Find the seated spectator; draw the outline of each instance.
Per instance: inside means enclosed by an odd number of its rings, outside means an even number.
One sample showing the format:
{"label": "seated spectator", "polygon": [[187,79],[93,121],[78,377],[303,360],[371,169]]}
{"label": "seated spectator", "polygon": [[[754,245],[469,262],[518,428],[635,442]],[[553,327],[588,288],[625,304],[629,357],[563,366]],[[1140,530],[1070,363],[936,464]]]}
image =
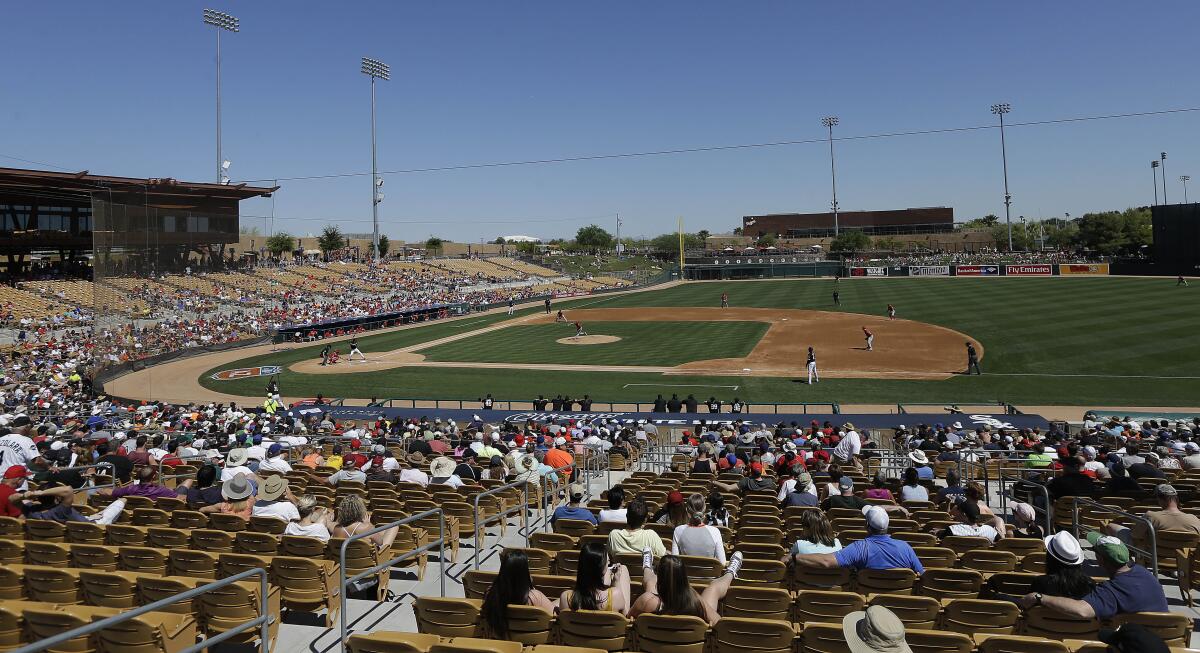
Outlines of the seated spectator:
{"label": "seated spectator", "polygon": [[205,464],[197,471],[194,483],[188,486],[184,495],[189,507],[194,510],[201,507],[222,503],[221,486],[216,483],[219,468],[210,464]]}
{"label": "seated spectator", "polygon": [[248,453],[246,449],[242,448],[234,448],[229,450],[225,460],[225,466],[222,471],[221,480],[223,482],[230,480],[239,474],[242,474],[248,477],[253,475],[253,471],[247,466],[248,460]]}
{"label": "seated spectator", "polygon": [[837,486],[837,493],[830,495],[821,505],[822,510],[827,511],[833,508],[849,508],[857,510],[861,510],[864,506],[868,505],[865,500],[859,497],[854,494],[854,482],[852,478],[841,474]]}
{"label": "seated spectator", "polygon": [[221,503],[201,507],[199,511],[203,513],[216,513],[237,515],[248,521],[253,512],[253,497],[257,489],[247,474],[239,474],[234,477],[223,482],[221,490],[223,499]]}
{"label": "seated spectator", "polygon": [[1096,637],[1108,646],[1108,651],[1115,653],[1170,653],[1171,649],[1160,636],[1141,624],[1132,623],[1122,625],[1115,629],[1101,629]]}
{"label": "seated spectator", "polygon": [[799,554],[792,557],[798,565],[830,569],[840,567],[859,569],[879,569],[910,568],[920,576],[925,569],[908,542],[892,538],[888,533],[889,519],[888,512],[880,506],[865,506],[863,510],[868,532],[868,537],[850,544],[834,553]]}
{"label": "seated spectator", "polygon": [[1124,464],[1119,461],[1110,466],[1110,477],[1105,487],[1105,494],[1112,494],[1124,492],[1140,492],[1140,487],[1137,482],[1126,473],[1126,468]]}
{"label": "seated spectator", "polygon": [[481,616],[487,629],[487,635],[492,638],[505,639],[509,638],[508,617],[508,605],[529,605],[553,614],[554,604],[540,591],[533,587],[532,579],[530,574],[527,555],[522,551],[506,549],[501,554],[501,562],[498,574],[483,598],[481,609]]}
{"label": "seated spectator", "polygon": [[406,459],[410,467],[401,470],[398,481],[415,483],[423,487],[429,486],[429,477],[423,469],[427,458],[419,451],[408,454]]}
{"label": "seated spectator", "polygon": [[905,470],[903,484],[900,491],[900,497],[901,501],[929,501],[928,489],[921,485],[918,470],[911,467]]}
{"label": "seated spectator", "polygon": [[643,553],[643,593],[634,603],[629,612],[629,618],[635,618],[641,614],[681,615],[694,616],[704,619],[711,627],[720,620],[719,604],[726,594],[742,565],[742,553],[733,552],[724,573],[718,578],[711,581],[702,593],[698,594],[690,585],[684,561],[675,555],[663,555],[654,568],[651,550],[647,549]]}
{"label": "seated spectator", "polygon": [[1052,536],[1045,538],[1046,560],[1046,573],[1033,580],[1031,587],[1032,591],[1048,595],[1081,600],[1095,589],[1095,582],[1085,571],[1083,565],[1083,553],[1077,539],[1067,531],[1061,531]]}
{"label": "seated spectator", "polygon": [[689,519],[684,496],[679,491],[672,491],[668,494],[666,504],[655,514],[652,521],[656,523],[665,524],[675,527],[687,524]]}
{"label": "seated spectator", "polygon": [[790,554],[784,560],[790,563],[793,556],[803,554],[834,553],[842,549],[840,541],[835,537],[831,523],[823,512],[815,510],[810,510],[800,513],[800,527],[801,537],[793,544]]}
{"label": "seated spectator", "polygon": [[[929,461],[926,453],[922,450],[917,450],[910,452],[909,457],[913,464],[912,468],[917,475],[918,479],[927,480],[932,480],[934,477],[934,471],[929,465]],[[906,472],[905,479],[908,477]]]}
{"label": "seated spectator", "polygon": [[783,508],[794,506],[814,507],[818,505],[818,498],[816,492],[816,486],[812,481],[811,477],[807,472],[801,471],[796,474],[794,489],[785,496],[782,503]]}
{"label": "seated spectator", "polygon": [[1065,496],[1076,496],[1089,497],[1095,495],[1095,480],[1083,473],[1084,460],[1077,456],[1069,456],[1062,460],[1063,468],[1062,474],[1050,480],[1047,486],[1051,501],[1054,502]]}
{"label": "seated spectator", "polygon": [[[49,482],[39,489],[22,492],[11,491],[8,495],[6,503],[17,507],[22,515],[28,519],[62,522],[83,522],[87,521],[103,525],[115,523],[126,503],[124,499],[116,499],[100,513],[86,517],[74,508],[75,488],[56,482]],[[23,465],[14,465],[5,470],[3,487],[13,491],[25,482],[28,473]]]}
{"label": "seated spectator", "polygon": [[331,475],[326,479],[326,483],[335,487],[342,481],[356,482],[365,484],[366,480],[366,474],[357,468],[355,461],[352,457],[347,457],[343,459],[343,466],[341,470]]}
{"label": "seated spectator", "polygon": [[1040,604],[1051,610],[1082,619],[1110,619],[1119,614],[1142,612],[1167,612],[1169,608],[1162,586],[1152,573],[1132,560],[1127,546],[1118,538],[1093,531],[1086,537],[1096,553],[1097,562],[1110,579],[1097,585],[1093,591],[1080,599],[1052,596],[1037,592],[1029,592],[1018,603],[1026,609]]}
{"label": "seated spectator", "polygon": [[624,501],[625,493],[624,489],[620,484],[611,488],[607,494],[608,508],[600,510],[598,517],[598,522],[627,522],[627,509],[622,507]]}
{"label": "seated spectator", "polygon": [[180,484],[178,490],[166,487],[158,483],[158,474],[152,466],[147,466],[139,469],[136,474],[137,478],[137,483],[113,489],[110,491],[100,490],[99,493],[108,493],[114,498],[119,498],[127,496],[138,496],[152,499],[161,498],[174,498],[178,494],[186,494],[187,488],[191,486],[191,479]]}
{"label": "seated spectator", "polygon": [[839,483],[843,476],[839,464],[833,463],[828,466],[826,473],[829,480],[825,483],[826,497],[832,497],[841,494],[842,490],[839,485]]}
{"label": "seated spectator", "polygon": [[981,523],[982,519],[978,503],[965,499],[952,503],[949,512],[950,516],[960,522],[949,526],[936,533],[939,538],[944,538],[952,535],[959,536],[981,537],[991,542],[1003,538],[1006,528],[1002,519],[996,516],[991,519],[992,523]]}
{"label": "seated spectator", "polygon": [[706,523],[712,526],[723,526],[728,527],[731,515],[725,506],[725,497],[719,493],[714,491],[709,496],[708,501],[709,511],[705,519]]}
{"label": "seated spectator", "polygon": [[935,503],[939,506],[943,506],[950,501],[956,496],[962,496],[965,491],[958,471],[954,469],[949,469],[946,474],[946,487],[939,489],[936,496]]}
{"label": "seated spectator", "polygon": [[764,475],[764,469],[762,463],[756,462],[752,462],[749,467],[750,472],[748,476],[741,479],[735,484],[723,483],[719,481],[713,481],[714,487],[726,491],[738,491],[744,493],[752,491],[767,490],[773,491],[776,490],[776,483],[773,479]]}
{"label": "seated spectator", "polygon": [[862,611],[851,612],[842,619],[842,627],[847,645],[852,653],[912,653],[906,642],[904,622],[885,606],[873,605]]}
{"label": "seated spectator", "polygon": [[672,553],[676,555],[695,556],[714,558],[724,564],[726,560],[722,535],[717,527],[705,524],[706,503],[702,494],[692,493],[686,501],[686,509],[689,516],[687,524],[678,526],[674,529]]}
{"label": "seated spectator", "polygon": [[1125,465],[1128,473],[1135,481],[1139,479],[1145,478],[1166,479],[1166,474],[1159,466],[1161,461],[1159,455],[1152,451],[1145,452],[1144,462]]}
{"label": "seated spectator", "polygon": [[552,525],[559,519],[572,519],[586,521],[594,525],[598,523],[596,516],[588,509],[580,505],[586,492],[585,486],[581,484],[572,484],[568,490],[568,505],[558,507],[551,516]]}
{"label": "seated spectator", "polygon": [[273,471],[281,473],[292,472],[292,467],[285,457],[282,445],[278,443],[273,443],[268,448],[266,454],[266,459],[259,463],[258,472]]}
{"label": "seated spectator", "polygon": [[258,498],[252,508],[252,516],[267,517],[273,517],[287,522],[298,521],[300,517],[294,498],[290,491],[288,480],[282,476],[272,475],[262,480]]}
{"label": "seated spectator", "polygon": [[[362,497],[356,494],[351,494],[342,498],[336,510],[332,535],[336,537],[349,538],[356,534],[368,532],[377,527],[371,521],[370,513]],[[372,535],[368,538],[379,551],[390,546],[399,532],[399,527],[393,527]]]}
{"label": "seated spectator", "polygon": [[894,500],[893,494],[887,487],[887,481],[882,472],[876,472],[872,480],[872,487],[866,490],[865,495],[865,499],[875,499]]}
{"label": "seated spectator", "polygon": [[461,462],[457,464],[454,471],[454,475],[458,476],[465,483],[476,483],[481,480],[481,471],[473,464],[476,458],[476,454],[473,449],[465,448],[461,455]]}
{"label": "seated spectator", "polygon": [[301,460],[299,464],[311,470],[315,470],[316,468],[325,464],[323,456],[311,447],[306,446],[301,449]]}
{"label": "seated spectator", "polygon": [[463,482],[458,475],[454,473],[456,467],[454,462],[451,458],[444,456],[439,456],[433,460],[430,466],[430,470],[431,476],[429,480],[429,485],[446,485],[452,488],[458,488],[463,486]]}
{"label": "seated spectator", "polygon": [[[1186,531],[1200,533],[1200,518],[1182,511],[1179,506],[1178,493],[1174,486],[1167,484],[1161,484],[1155,487],[1155,496],[1161,509],[1157,511],[1146,511],[1145,516],[1156,532],[1165,530],[1178,531]],[[1145,522],[1138,520],[1131,529],[1115,521],[1105,525],[1104,533],[1120,538],[1123,542],[1136,544],[1148,542],[1147,529]]]}
{"label": "seated spectator", "polygon": [[658,533],[643,528],[647,515],[647,506],[641,498],[635,498],[629,505],[627,509],[627,528],[613,530],[609,533],[608,546],[609,556],[633,553],[641,553],[644,549],[649,548],[654,556],[659,557],[665,554],[666,550]]}
{"label": "seated spectator", "polygon": [[692,474],[717,474],[717,468],[712,459],[714,452],[713,444],[707,442],[700,445],[698,449],[698,457],[693,463],[691,471]]}
{"label": "seated spectator", "polygon": [[300,517],[299,521],[289,522],[285,528],[284,534],[289,535],[311,537],[327,542],[331,536],[331,529],[334,525],[332,513],[326,508],[319,505],[315,496],[311,495],[304,495],[296,499],[296,507]]}
{"label": "seated spectator", "polygon": [[560,611],[577,610],[591,610],[614,611],[624,615],[629,613],[631,599],[631,587],[629,570],[624,564],[608,564],[607,550],[604,544],[596,542],[588,542],[581,548],[577,565],[577,575],[574,588],[563,592],[559,599],[557,607]]}
{"label": "seated spectator", "polygon": [[1014,524],[1013,537],[1022,538],[1031,538],[1044,539],[1045,535],[1042,527],[1038,522],[1035,508],[1031,504],[1020,502],[1011,503]]}

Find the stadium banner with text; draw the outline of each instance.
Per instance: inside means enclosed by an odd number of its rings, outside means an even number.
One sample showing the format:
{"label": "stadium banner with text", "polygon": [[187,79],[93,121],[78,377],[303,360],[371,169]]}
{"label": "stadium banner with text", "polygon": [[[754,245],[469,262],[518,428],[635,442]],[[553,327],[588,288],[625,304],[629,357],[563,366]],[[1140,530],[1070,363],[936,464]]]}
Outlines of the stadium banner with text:
{"label": "stadium banner with text", "polygon": [[406,420],[437,417],[454,420],[463,427],[473,422],[492,424],[507,423],[522,424],[530,420],[543,423],[573,421],[598,425],[606,423],[634,424],[644,421],[663,426],[689,427],[704,424],[730,423],[741,420],[774,424],[791,422],[806,423],[816,419],[820,423],[827,421],[835,425],[851,422],[859,429],[894,429],[900,424],[937,424],[953,420],[962,422],[966,429],[973,430],[977,427],[987,427],[991,429],[1048,428],[1048,421],[1041,415],[975,414],[920,413],[899,415],[893,414],[850,414],[686,413],[670,413],[554,411],[520,411],[334,406],[303,405],[290,408],[286,414],[291,417],[326,414],[335,420],[373,420],[381,417]]}
{"label": "stadium banner with text", "polygon": [[887,276],[887,267],[855,267],[851,269],[851,276],[862,277],[862,276],[873,277],[878,277]]}
{"label": "stadium banner with text", "polygon": [[1000,266],[996,265],[959,265],[955,267],[955,276],[1000,276]]}
{"label": "stadium banner with text", "polygon": [[940,266],[910,266],[908,269],[909,276],[951,276],[950,266],[946,265]]}
{"label": "stadium banner with text", "polygon": [[1005,276],[1052,276],[1054,271],[1054,266],[1051,264],[1018,264],[1014,265],[1005,265]]}
{"label": "stadium banner with text", "polygon": [[1109,263],[1094,263],[1090,264],[1059,264],[1059,274],[1064,275],[1110,275]]}

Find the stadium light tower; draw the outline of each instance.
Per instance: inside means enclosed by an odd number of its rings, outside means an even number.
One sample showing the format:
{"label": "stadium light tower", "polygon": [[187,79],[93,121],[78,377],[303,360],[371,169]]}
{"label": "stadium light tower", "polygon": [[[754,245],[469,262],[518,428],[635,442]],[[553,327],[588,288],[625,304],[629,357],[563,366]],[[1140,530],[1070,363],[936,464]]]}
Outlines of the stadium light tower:
{"label": "stadium light tower", "polygon": [[1184,199],[1184,204],[1188,204],[1187,187],[1187,182],[1191,180],[1189,175],[1183,175],[1179,177],[1179,178],[1183,185]]}
{"label": "stadium light tower", "polygon": [[370,77],[371,93],[371,139],[372,161],[372,205],[373,219],[372,250],[373,264],[378,265],[379,253],[379,239],[378,206],[384,197],[382,192],[383,180],[378,176],[377,169],[375,117],[375,82],[377,78],[386,81],[390,79],[390,69],[388,65],[380,61],[369,58],[362,57],[361,72]]}
{"label": "stadium light tower", "polygon": [[833,213],[835,232],[835,239],[839,234],[839,219],[838,212],[839,210],[836,193],[836,172],[832,134],[832,128],[839,124],[839,118],[835,116],[822,117],[822,124],[828,128],[829,140],[831,166],[832,196],[831,208]]}
{"label": "stadium light tower", "polygon": [[1160,164],[1159,160],[1152,160],[1151,164],[1154,186],[1154,205],[1158,205],[1158,174],[1157,170]]}
{"label": "stadium light tower", "polygon": [[229,14],[210,9],[203,9],[203,23],[216,27],[216,147],[217,179],[218,183],[228,183],[229,179],[227,175],[229,163],[224,160],[222,154],[221,115],[221,56],[220,44],[222,31],[240,32],[239,19]]}
{"label": "stadium light tower", "polygon": [[1009,252],[1013,251],[1013,242],[1011,216],[1010,212],[1011,200],[1011,195],[1008,187],[1007,172],[1006,149],[1004,122],[1004,115],[1011,111],[1011,105],[1008,103],[999,103],[991,106],[991,112],[999,117],[1000,123],[1000,130],[1002,145],[1002,157],[1004,188],[1004,202],[1006,209],[1006,219],[1008,235],[1008,240]]}
{"label": "stadium light tower", "polygon": [[1167,195],[1167,187],[1165,167],[1166,152],[1160,152],[1160,166],[1162,170],[1163,192],[1163,205],[1168,204]]}

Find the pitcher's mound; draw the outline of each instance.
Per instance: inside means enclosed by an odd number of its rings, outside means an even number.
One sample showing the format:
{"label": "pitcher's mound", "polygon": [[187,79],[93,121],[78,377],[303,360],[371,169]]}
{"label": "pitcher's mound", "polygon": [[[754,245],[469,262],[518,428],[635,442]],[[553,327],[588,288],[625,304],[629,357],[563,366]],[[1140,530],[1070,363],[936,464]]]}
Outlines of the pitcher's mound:
{"label": "pitcher's mound", "polygon": [[621,341],[620,337],[608,335],[584,335],[584,336],[561,338],[555,341],[560,344],[575,345],[583,345],[606,344]]}

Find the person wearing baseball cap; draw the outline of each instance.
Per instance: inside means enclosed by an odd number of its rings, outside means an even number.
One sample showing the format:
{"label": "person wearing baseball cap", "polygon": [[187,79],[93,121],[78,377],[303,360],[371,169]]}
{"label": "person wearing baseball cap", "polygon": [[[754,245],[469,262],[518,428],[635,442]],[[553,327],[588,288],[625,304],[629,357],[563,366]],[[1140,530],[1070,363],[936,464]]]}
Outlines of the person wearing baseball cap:
{"label": "person wearing baseball cap", "polygon": [[863,498],[854,495],[854,488],[855,486],[853,478],[847,475],[844,475],[839,478],[837,485],[838,494],[827,497],[821,505],[822,510],[828,510],[832,508],[848,508],[856,510],[860,510],[868,504]]}
{"label": "person wearing baseball cap", "polygon": [[580,505],[588,489],[582,484],[577,483],[569,485],[568,492],[568,505],[558,507],[554,512],[551,518],[552,525],[560,519],[570,519],[586,521],[594,525],[598,524],[598,520],[591,510]]}
{"label": "person wearing baseball cap", "polygon": [[1030,592],[1020,599],[1019,604],[1025,609],[1040,605],[1057,612],[1081,619],[1110,619],[1119,614],[1139,612],[1167,612],[1169,608],[1162,586],[1151,572],[1132,560],[1129,549],[1121,539],[1093,530],[1086,538],[1093,548],[1097,562],[1110,579],[1097,585],[1093,591],[1080,599],[1046,595],[1039,592]]}
{"label": "person wearing baseball cap", "polygon": [[568,449],[568,444],[565,438],[560,436],[554,439],[554,448],[547,451],[544,457],[544,462],[552,468],[559,471],[560,476],[565,483],[574,479],[574,471],[573,466],[574,460],[573,456]]}
{"label": "person wearing baseball cap", "polygon": [[22,465],[13,465],[4,470],[3,478],[0,482],[0,516],[19,517],[23,514],[21,509],[22,501],[30,496],[36,496],[36,492],[21,492],[20,489],[31,475],[27,468]]}
{"label": "person wearing baseball cap", "polygon": [[292,467],[285,457],[283,446],[279,443],[273,443],[266,449],[266,459],[261,462],[258,469],[259,472],[268,471],[275,471],[281,473],[287,473],[292,471]]}
{"label": "person wearing baseball cap", "polygon": [[848,545],[834,553],[798,554],[792,557],[796,564],[805,567],[832,569],[836,568],[877,569],[909,568],[919,575],[924,572],[924,568],[911,545],[904,541],[892,538],[888,532],[890,521],[888,511],[877,505],[866,505],[862,509],[868,533],[867,537]]}
{"label": "person wearing baseball cap", "polygon": [[[1200,533],[1200,518],[1180,510],[1178,492],[1174,486],[1164,483],[1156,485],[1154,493],[1161,510],[1145,512],[1145,516],[1156,532],[1168,530]],[[1115,521],[1111,522],[1104,527],[1104,533],[1118,538],[1123,542],[1145,548],[1149,545],[1146,521],[1137,520],[1132,529],[1122,525]]]}

